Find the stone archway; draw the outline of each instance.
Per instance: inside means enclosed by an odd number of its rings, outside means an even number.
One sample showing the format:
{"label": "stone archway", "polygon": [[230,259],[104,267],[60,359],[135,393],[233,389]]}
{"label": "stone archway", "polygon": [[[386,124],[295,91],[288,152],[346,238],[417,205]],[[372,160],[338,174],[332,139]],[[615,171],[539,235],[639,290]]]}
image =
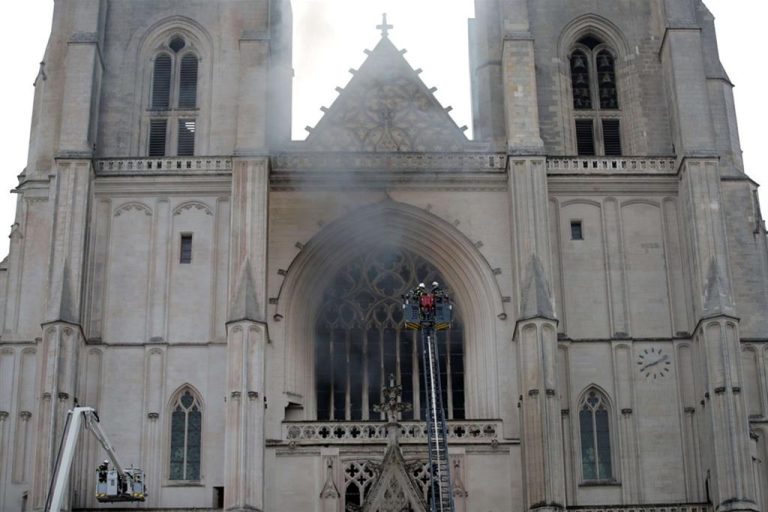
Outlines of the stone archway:
{"label": "stone archway", "polygon": [[305,420],[317,417],[314,396],[314,358],[311,347],[318,303],[331,278],[345,265],[373,247],[402,247],[428,261],[440,272],[462,310],[465,330],[466,416],[473,418],[493,418],[499,415],[496,342],[498,316],[504,312],[498,285],[487,262],[474,245],[453,226],[426,211],[400,203],[385,201],[352,212],[321,230],[304,248],[290,266],[280,293],[277,311],[285,320],[286,390],[304,398]]}

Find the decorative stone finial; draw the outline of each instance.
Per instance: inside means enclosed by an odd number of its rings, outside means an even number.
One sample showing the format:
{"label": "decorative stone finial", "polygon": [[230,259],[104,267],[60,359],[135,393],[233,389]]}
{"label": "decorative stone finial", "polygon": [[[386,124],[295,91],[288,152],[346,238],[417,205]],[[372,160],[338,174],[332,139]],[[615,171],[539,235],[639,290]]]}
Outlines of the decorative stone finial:
{"label": "decorative stone finial", "polygon": [[397,423],[397,415],[402,412],[411,410],[413,406],[409,403],[401,402],[400,398],[402,394],[402,386],[395,383],[395,376],[390,373],[389,380],[389,386],[382,389],[384,400],[381,404],[374,405],[374,412],[384,412],[388,423]]}

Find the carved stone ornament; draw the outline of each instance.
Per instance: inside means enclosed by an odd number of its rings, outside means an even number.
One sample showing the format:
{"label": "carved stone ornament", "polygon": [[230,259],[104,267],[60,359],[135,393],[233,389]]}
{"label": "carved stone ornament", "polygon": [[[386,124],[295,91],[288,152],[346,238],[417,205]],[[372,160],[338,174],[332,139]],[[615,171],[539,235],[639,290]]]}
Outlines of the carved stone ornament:
{"label": "carved stone ornament", "polygon": [[414,476],[413,464],[409,464],[404,460],[398,439],[401,425],[395,422],[396,415],[412,405],[400,402],[400,396],[402,389],[394,384],[392,376],[390,386],[383,390],[384,400],[377,408],[385,413],[389,421],[389,440],[383,462],[375,468],[377,475],[366,497],[362,508],[362,512],[426,512],[428,508],[423,492]]}
{"label": "carved stone ornament", "polygon": [[307,143],[310,148],[319,150],[369,152],[416,152],[459,151],[467,142],[464,133],[455,123],[398,50],[387,37],[383,37],[350,82],[307,138]]}
{"label": "carved stone ornament", "polygon": [[340,499],[340,494],[334,482],[333,477],[333,458],[329,457],[326,460],[326,479],[322,490],[320,494],[320,499]]}

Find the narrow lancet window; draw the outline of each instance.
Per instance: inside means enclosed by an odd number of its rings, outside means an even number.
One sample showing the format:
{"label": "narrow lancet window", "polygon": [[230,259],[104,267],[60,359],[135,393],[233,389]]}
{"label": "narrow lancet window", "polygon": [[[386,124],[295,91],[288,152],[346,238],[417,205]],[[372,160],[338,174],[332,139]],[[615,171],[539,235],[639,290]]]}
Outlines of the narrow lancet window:
{"label": "narrow lancet window", "polygon": [[170,56],[166,54],[160,54],[155,58],[152,86],[152,96],[151,107],[154,109],[168,109],[170,105],[171,79],[172,71],[172,61]]}
{"label": "narrow lancet window", "polygon": [[574,108],[577,110],[588,110],[592,108],[591,79],[590,81],[589,67],[587,55],[582,51],[578,50],[573,52],[571,59],[571,72]]}
{"label": "narrow lancet window", "polygon": [[613,480],[610,429],[609,407],[605,398],[599,391],[592,389],[586,393],[580,404],[579,419],[581,447],[582,469],[583,481],[608,481]]}
{"label": "narrow lancet window", "polygon": [[202,413],[200,403],[196,396],[189,389],[185,389],[179,393],[172,407],[171,417],[170,454],[170,465],[169,480],[196,481],[200,479],[202,428]]}

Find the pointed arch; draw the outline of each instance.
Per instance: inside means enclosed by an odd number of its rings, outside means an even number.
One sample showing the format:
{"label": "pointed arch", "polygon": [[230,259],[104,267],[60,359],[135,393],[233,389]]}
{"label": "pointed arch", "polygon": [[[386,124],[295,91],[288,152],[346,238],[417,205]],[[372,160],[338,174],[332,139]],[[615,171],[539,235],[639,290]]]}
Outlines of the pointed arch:
{"label": "pointed arch", "polygon": [[201,480],[202,468],[203,413],[204,407],[201,395],[191,384],[184,384],[173,393],[168,403],[167,411],[169,435],[168,439],[167,478],[170,481],[196,482]]}
{"label": "pointed arch", "polygon": [[137,78],[136,83],[134,117],[136,138],[132,146],[137,153],[160,157],[169,155],[188,156],[207,152],[211,108],[212,60],[214,53],[214,40],[204,26],[192,19],[184,16],[161,16],[149,20],[146,26],[135,33],[128,45],[136,50],[135,70]]}
{"label": "pointed arch", "polygon": [[631,100],[632,74],[629,70],[632,53],[628,42],[621,29],[609,20],[594,14],[586,14],[573,20],[562,29],[558,43],[558,54],[561,65],[561,94],[565,149],[568,154],[614,156],[631,153],[632,149],[627,146],[634,139],[630,136],[636,117],[636,107]]}
{"label": "pointed arch", "polygon": [[593,383],[585,389],[581,394],[578,401],[578,425],[579,433],[578,437],[581,457],[581,478],[583,482],[608,481],[615,481],[615,459],[613,425],[613,408],[608,395],[603,389]]}
{"label": "pointed arch", "polygon": [[428,212],[412,206],[388,200],[378,204],[363,207],[326,226],[304,247],[289,268],[278,299],[276,314],[285,319],[286,361],[286,390],[302,398],[307,418],[315,416],[313,354],[310,344],[318,303],[331,278],[345,265],[373,247],[401,247],[429,261],[444,279],[461,311],[465,332],[464,364],[465,370],[466,416],[474,418],[497,417],[499,413],[498,401],[496,341],[497,323],[506,318],[499,288],[489,264],[475,246],[453,226]]}

